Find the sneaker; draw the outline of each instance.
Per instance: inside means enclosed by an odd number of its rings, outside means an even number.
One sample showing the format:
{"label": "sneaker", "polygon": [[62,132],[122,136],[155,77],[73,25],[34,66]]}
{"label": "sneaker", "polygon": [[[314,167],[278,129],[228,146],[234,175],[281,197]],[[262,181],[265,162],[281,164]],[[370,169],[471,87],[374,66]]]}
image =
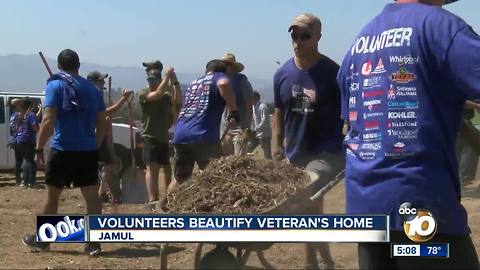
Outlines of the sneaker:
{"label": "sneaker", "polygon": [[37,242],[37,239],[35,234],[29,234],[31,235],[27,235],[22,238],[22,243],[26,246],[30,248],[32,252],[37,252],[48,251],[50,246],[49,243]]}
{"label": "sneaker", "polygon": [[23,182],[19,184],[19,187],[27,188],[27,187]]}
{"label": "sneaker", "polygon": [[156,211],[156,206],[158,202],[159,204],[159,201],[155,200],[157,201],[151,201],[146,203],[145,206],[146,210],[154,212]]}
{"label": "sneaker", "polygon": [[100,254],[101,252],[101,248],[100,243],[96,243],[90,242],[85,245],[84,252],[91,256],[95,256]]}
{"label": "sneaker", "polygon": [[28,189],[37,189],[40,187],[36,184],[28,184]]}

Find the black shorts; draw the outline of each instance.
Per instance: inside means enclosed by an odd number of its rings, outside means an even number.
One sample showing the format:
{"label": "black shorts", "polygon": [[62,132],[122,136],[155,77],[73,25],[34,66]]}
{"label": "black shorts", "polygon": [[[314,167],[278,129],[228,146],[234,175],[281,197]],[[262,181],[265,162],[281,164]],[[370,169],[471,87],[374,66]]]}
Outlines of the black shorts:
{"label": "black shorts", "polygon": [[195,162],[196,162],[201,170],[205,169],[211,159],[215,158],[219,158],[222,154],[222,149],[220,144],[178,144],[174,145],[175,151],[175,162],[174,175],[177,181],[181,182],[185,181],[191,177],[193,170]]}
{"label": "black shorts", "polygon": [[143,157],[144,161],[146,165],[153,162],[157,163],[160,165],[170,165],[170,161],[169,146],[168,142],[163,143],[151,138],[144,137],[143,140],[144,140]]}
{"label": "black shorts", "polygon": [[60,188],[67,187],[72,184],[76,187],[83,187],[98,184],[98,151],[59,151],[51,148],[45,170],[45,180],[46,184]]}
{"label": "black shorts", "polygon": [[392,231],[390,233],[391,238],[390,243],[358,243],[358,257],[360,269],[479,269],[479,263],[475,248],[469,235],[453,235],[437,234],[428,242],[433,243],[449,243],[449,258],[439,258],[399,257],[391,258],[391,243],[410,244],[415,244],[405,236],[404,232]]}
{"label": "black shorts", "polygon": [[107,141],[107,139],[104,139],[99,149],[99,162],[101,162],[107,164],[114,164],[115,160],[115,156],[113,144],[109,144]]}

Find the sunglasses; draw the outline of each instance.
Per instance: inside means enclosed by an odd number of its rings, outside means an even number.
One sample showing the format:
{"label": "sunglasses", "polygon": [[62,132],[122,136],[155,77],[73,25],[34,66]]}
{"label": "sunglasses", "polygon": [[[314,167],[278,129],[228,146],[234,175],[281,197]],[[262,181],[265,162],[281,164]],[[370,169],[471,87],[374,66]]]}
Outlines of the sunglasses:
{"label": "sunglasses", "polygon": [[161,79],[159,78],[147,78],[148,83],[156,83],[161,81]]}
{"label": "sunglasses", "polygon": [[308,32],[304,32],[296,33],[292,32],[291,35],[292,40],[295,41],[301,40],[302,41],[306,41],[312,38],[312,33]]}

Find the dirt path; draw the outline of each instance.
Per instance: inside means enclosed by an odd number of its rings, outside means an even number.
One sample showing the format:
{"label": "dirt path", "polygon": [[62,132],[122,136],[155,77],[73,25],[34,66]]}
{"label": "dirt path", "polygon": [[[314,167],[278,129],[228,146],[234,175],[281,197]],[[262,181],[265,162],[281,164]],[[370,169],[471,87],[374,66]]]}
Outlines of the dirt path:
{"label": "dirt path", "polygon": [[[112,269],[117,268],[142,269],[159,267],[159,245],[149,244],[106,244],[102,246],[104,252],[102,257],[91,258],[83,254],[83,244],[60,244],[52,245],[50,252],[42,253],[31,253],[21,244],[20,239],[26,232],[33,232],[35,224],[35,214],[41,205],[44,193],[43,189],[27,190],[14,186],[14,181],[9,175],[0,175],[0,268],[19,269],[44,269],[67,268],[73,269],[98,268],[105,268]],[[265,252],[266,257],[275,267],[287,269],[300,268],[304,265],[303,244],[276,244]],[[472,231],[472,236],[478,252],[480,248],[480,193],[473,190],[479,183],[478,178],[476,183],[467,187],[463,203],[469,214],[469,221]],[[332,253],[338,269],[349,269],[356,268],[356,244],[331,244]],[[60,213],[85,213],[85,207],[79,190],[67,190],[63,193],[60,209]],[[181,244],[175,245],[186,249],[184,251],[169,255],[169,267],[177,269],[191,268],[193,264],[193,244]],[[344,188],[342,183],[329,192],[325,199],[326,213],[344,213]],[[134,205],[124,205],[119,209],[123,213],[145,213],[142,206]],[[251,255],[247,265],[254,267],[261,267],[256,255]],[[104,212],[111,213],[111,208],[107,205]]]}

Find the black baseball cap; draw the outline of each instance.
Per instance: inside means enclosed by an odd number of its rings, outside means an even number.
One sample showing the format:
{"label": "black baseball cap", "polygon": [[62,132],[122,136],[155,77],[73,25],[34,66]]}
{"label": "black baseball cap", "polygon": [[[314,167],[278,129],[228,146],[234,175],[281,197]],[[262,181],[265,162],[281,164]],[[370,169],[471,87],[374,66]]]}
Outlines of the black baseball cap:
{"label": "black baseball cap", "polygon": [[98,71],[92,71],[87,75],[87,79],[91,81],[96,81],[103,80],[108,77],[108,74],[104,73],[106,74],[101,73]]}
{"label": "black baseball cap", "polygon": [[148,72],[150,70],[154,69],[162,71],[163,69],[163,64],[158,60],[150,60],[152,61],[147,61],[142,63],[142,64]]}
{"label": "black baseball cap", "polygon": [[68,49],[63,49],[59,54],[57,58],[57,62],[59,66],[62,70],[78,70],[80,66],[79,56],[78,55],[74,50]]}

